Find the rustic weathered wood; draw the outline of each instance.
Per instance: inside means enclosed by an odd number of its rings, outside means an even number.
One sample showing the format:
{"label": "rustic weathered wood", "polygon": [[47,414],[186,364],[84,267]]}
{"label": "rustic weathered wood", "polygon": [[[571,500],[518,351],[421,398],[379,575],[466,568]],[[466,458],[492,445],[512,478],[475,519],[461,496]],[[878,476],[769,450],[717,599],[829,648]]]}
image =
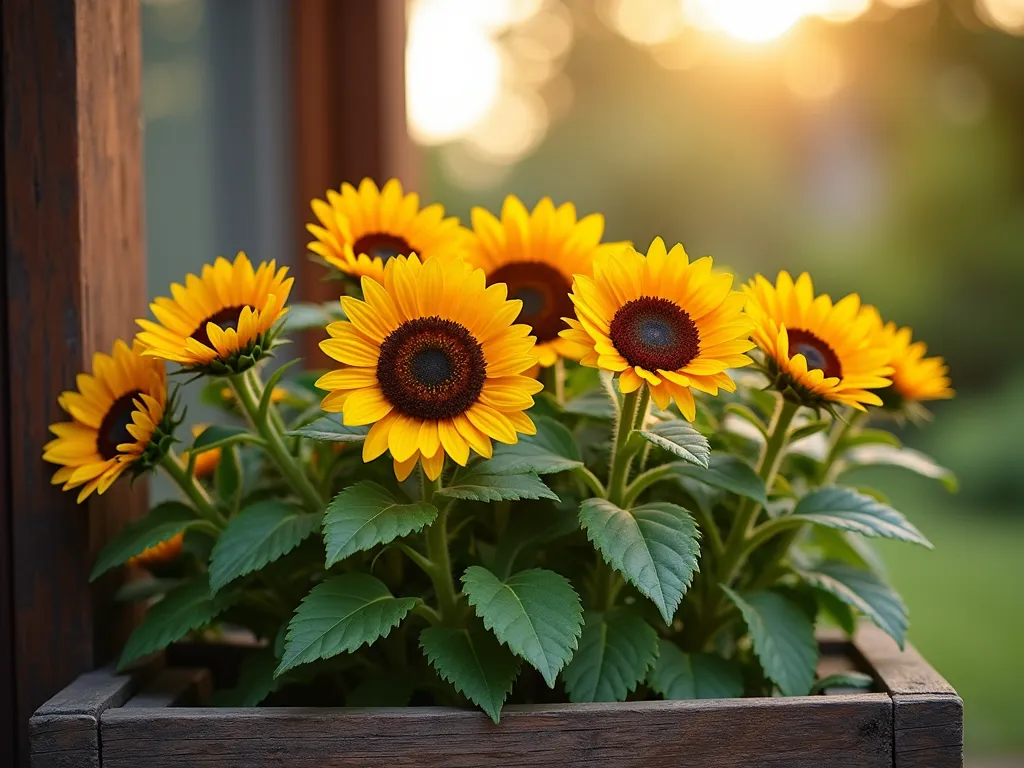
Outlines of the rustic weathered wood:
{"label": "rustic weathered wood", "polygon": [[85,768],[90,765],[99,768],[99,717],[109,707],[118,707],[125,703],[136,689],[142,674],[118,675],[109,667],[81,676],[41,706],[32,717],[29,726],[31,741],[31,768]]}
{"label": "rustic weathered wood", "polygon": [[855,643],[856,649],[873,669],[885,690],[892,696],[894,711],[894,768],[958,768],[963,765],[963,703],[952,687],[911,646],[901,651],[893,640],[875,627],[864,625],[859,629]]}
{"label": "rustic weathered wood", "polygon": [[144,483],[129,492],[125,484],[84,508],[49,482],[54,468],[41,462],[42,445],[48,438],[47,425],[65,417],[56,402],[59,392],[74,386],[76,374],[91,365],[92,352],[109,349],[116,337],[131,338],[134,318],[144,309],[145,291],[142,230],[139,13],[137,0],[4,0],[0,14],[3,108],[3,293],[0,297],[0,334],[5,348],[3,446],[5,571],[11,575],[9,612],[0,607],[3,633],[12,639],[8,657],[16,678],[0,692],[13,712],[0,718],[18,725],[17,738],[0,740],[0,763],[28,762],[28,716],[45,700],[80,674],[109,658],[131,620],[114,613],[108,595],[116,576],[94,590],[86,582],[95,549],[145,504]]}
{"label": "rustic weathered wood", "polygon": [[[292,124],[297,264],[298,284],[302,300],[325,301],[338,298],[338,283],[322,281],[324,269],[304,257],[309,239],[304,224],[311,221],[310,201],[346,181],[356,183],[368,176],[380,183],[394,176],[415,190],[418,177],[415,154],[406,126],[404,72],[405,50],[405,0],[379,0],[370,3],[357,0],[307,0],[289,3],[292,59],[291,87],[294,120]],[[324,337],[310,333],[303,347],[307,357],[320,358],[316,344]]]}
{"label": "rustic weathered wood", "polygon": [[864,768],[891,766],[891,701],[882,693],[862,696],[508,707],[498,728],[483,713],[442,708],[380,710],[268,708],[250,710],[218,709],[108,710],[101,719],[104,768],[194,766],[199,760],[225,768],[248,768],[255,762],[335,768],[494,766],[609,767],[649,765],[680,767],[715,765],[724,768],[756,765],[795,768],[824,765]]}
{"label": "rustic weathered wood", "polygon": [[166,668],[157,673],[151,681],[123,704],[124,709],[147,709],[186,706],[202,706],[208,704],[213,689],[209,670],[196,668]]}

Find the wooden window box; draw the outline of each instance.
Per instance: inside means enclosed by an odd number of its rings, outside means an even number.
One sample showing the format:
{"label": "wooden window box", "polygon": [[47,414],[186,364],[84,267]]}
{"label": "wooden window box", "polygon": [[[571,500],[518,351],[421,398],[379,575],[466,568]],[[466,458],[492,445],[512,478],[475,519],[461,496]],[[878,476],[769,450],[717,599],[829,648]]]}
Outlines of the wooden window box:
{"label": "wooden window box", "polygon": [[877,692],[841,693],[803,697],[693,700],[505,707],[497,727],[482,712],[438,707],[375,709],[283,707],[240,709],[195,706],[209,696],[209,670],[155,664],[131,675],[116,675],[107,668],[84,675],[37,710],[30,723],[32,767],[37,768],[113,768],[203,766],[242,768],[270,764],[324,768],[377,768],[481,766],[621,767],[628,766],[746,768],[753,766],[855,768],[950,768],[962,765],[962,702],[952,687],[911,647],[901,652],[881,631],[865,625],[852,643],[822,634],[822,672],[858,669],[874,676]]}

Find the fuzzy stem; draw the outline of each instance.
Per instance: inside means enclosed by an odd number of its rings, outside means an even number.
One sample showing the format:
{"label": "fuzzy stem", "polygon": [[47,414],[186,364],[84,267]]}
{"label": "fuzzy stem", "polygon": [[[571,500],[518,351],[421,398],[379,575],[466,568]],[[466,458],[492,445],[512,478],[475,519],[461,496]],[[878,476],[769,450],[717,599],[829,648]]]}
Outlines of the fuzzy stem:
{"label": "fuzzy stem", "polygon": [[[457,593],[452,575],[451,561],[449,552],[447,520],[451,505],[450,502],[438,507],[438,516],[424,532],[425,541],[429,565],[426,570],[434,587],[441,621],[449,625],[456,621],[459,611]],[[433,505],[435,494],[441,487],[440,475],[436,480],[430,481],[423,472],[422,477],[422,500]]]}

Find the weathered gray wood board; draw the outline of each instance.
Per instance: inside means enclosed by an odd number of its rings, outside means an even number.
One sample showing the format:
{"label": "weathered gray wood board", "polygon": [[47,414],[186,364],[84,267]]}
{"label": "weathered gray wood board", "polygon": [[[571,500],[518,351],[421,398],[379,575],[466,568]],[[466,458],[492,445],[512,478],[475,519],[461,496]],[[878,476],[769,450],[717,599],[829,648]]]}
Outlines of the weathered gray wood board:
{"label": "weathered gray wood board", "polygon": [[874,675],[882,692],[809,697],[506,707],[499,727],[477,711],[430,707],[397,709],[295,708],[220,709],[191,706],[206,701],[210,678],[198,669],[165,668],[142,685],[103,671],[85,676],[37,712],[32,725],[33,765],[39,768],[111,768],[207,766],[211,768],[245,768],[268,765],[326,768],[451,768],[466,766],[664,768],[809,768],[816,765],[831,768],[949,768],[962,766],[962,703],[950,686],[911,649],[902,652],[884,634],[865,627],[851,647],[824,635],[822,671],[860,669]]}

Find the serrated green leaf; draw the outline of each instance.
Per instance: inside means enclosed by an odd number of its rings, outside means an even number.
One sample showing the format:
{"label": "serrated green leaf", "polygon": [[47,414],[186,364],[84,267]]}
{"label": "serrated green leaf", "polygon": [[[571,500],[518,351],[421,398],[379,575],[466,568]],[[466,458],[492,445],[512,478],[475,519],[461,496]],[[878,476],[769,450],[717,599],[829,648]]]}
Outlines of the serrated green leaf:
{"label": "serrated green leaf", "polygon": [[570,511],[554,508],[550,505],[516,505],[514,513],[510,515],[508,527],[498,539],[493,558],[489,563],[490,568],[502,579],[515,571],[520,558],[532,548],[568,535],[579,529],[578,516]]}
{"label": "serrated green leaf", "polygon": [[492,458],[473,467],[476,472],[487,474],[520,474],[524,473],[551,474],[571,470],[583,465],[578,446],[571,432],[563,425],[551,418],[540,416],[531,416],[538,430],[535,435],[520,435],[517,443],[512,445],[500,444],[495,446]]}
{"label": "serrated green leaf", "polygon": [[779,593],[768,591],[746,593],[742,596],[722,584],[723,590],[740,611],[750,632],[754,650],[767,677],[773,681],[785,696],[808,695],[814,680],[819,653],[815,638],[813,621],[801,607]]}
{"label": "serrated green leaf", "polygon": [[380,580],[363,573],[347,573],[330,579],[315,586],[303,600],[289,623],[282,660],[275,673],[276,677],[297,665],[353,651],[365,644],[371,644],[380,638],[385,637],[400,623],[416,603],[416,598],[395,598]]}
{"label": "serrated green leaf", "polygon": [[894,639],[900,647],[904,646],[909,620],[907,609],[901,598],[891,587],[870,571],[837,562],[825,562],[800,572],[801,577],[810,584],[827,592],[864,614]]}
{"label": "serrated green leaf", "polygon": [[682,700],[716,698],[741,698],[744,691],[742,672],[737,665],[713,654],[702,653],[686,654],[674,643],[666,639],[660,639],[658,658],[648,677],[649,686],[664,698],[670,700]]}
{"label": "serrated green leaf", "polygon": [[537,669],[550,687],[554,687],[558,673],[571,658],[583,627],[583,610],[578,596],[568,580],[552,571],[535,569],[520,572],[503,581],[481,566],[470,566],[462,577],[463,590],[477,614],[502,643]]}
{"label": "serrated green leaf", "polygon": [[614,419],[617,413],[616,405],[605,389],[599,388],[570,399],[563,406],[564,411],[571,414],[609,420]]}
{"label": "serrated green leaf", "polygon": [[323,526],[327,552],[327,567],[331,566],[358,551],[367,550],[379,544],[384,544],[419,530],[433,522],[439,512],[434,506],[424,502],[400,503],[381,485],[368,481],[362,481],[342,491],[332,500],[323,519]]}
{"label": "serrated green leaf", "polygon": [[580,504],[580,522],[590,539],[601,552],[605,560],[657,606],[666,623],[671,624],[673,616],[696,571],[699,551],[699,534],[694,520],[684,508],[668,503],[651,503],[626,511],[604,499],[588,499]]}
{"label": "serrated green leaf", "polygon": [[212,425],[204,429],[194,440],[189,452],[189,457],[230,444],[249,441],[251,442],[259,439],[247,429],[238,427],[218,425]]}
{"label": "serrated green leaf", "polygon": [[815,682],[810,692],[812,694],[819,694],[826,690],[838,688],[846,689],[867,690],[872,688],[874,681],[871,676],[860,672],[852,671],[830,675]]}
{"label": "serrated green leaf", "polygon": [[320,418],[300,428],[286,432],[287,436],[309,439],[327,442],[356,443],[363,442],[369,430],[369,426],[347,426],[343,424],[339,416],[329,415]]}
{"label": "serrated green leaf", "polygon": [[831,486],[812,491],[799,501],[790,517],[796,521],[806,521],[828,527],[855,532],[867,536],[889,538],[918,544],[932,549],[931,542],[896,509],[854,489],[841,486]]}
{"label": "serrated green leaf", "polygon": [[884,444],[872,444],[852,448],[843,456],[850,469],[867,466],[889,466],[908,470],[926,478],[939,481],[951,492],[957,492],[958,482],[952,471],[940,465],[930,456],[910,448],[902,448]]}
{"label": "serrated green leaf", "polygon": [[714,453],[710,458],[709,466],[705,469],[688,463],[676,462],[673,466],[676,476],[688,477],[703,483],[753,500],[763,505],[767,505],[767,501],[764,483],[753,468],[740,458],[724,453]]}
{"label": "serrated green leaf", "polygon": [[704,468],[708,468],[711,451],[709,441],[691,425],[683,420],[670,420],[657,423],[648,430],[638,430],[639,434],[655,445],[691,463]]}
{"label": "serrated green leaf", "polygon": [[243,486],[243,474],[238,452],[234,445],[225,445],[222,449],[221,455],[216,467],[214,477],[214,483],[219,500],[232,514],[238,509],[241,499],[241,494]]}
{"label": "serrated green leaf", "polygon": [[235,579],[260,569],[288,553],[320,527],[321,515],[305,513],[301,510],[277,500],[269,499],[252,504],[231,520],[214,547],[211,556],[209,572],[211,588],[216,592]]}
{"label": "serrated green leaf", "polygon": [[532,473],[509,475],[500,475],[482,474],[474,469],[456,477],[451,485],[438,490],[438,494],[450,498],[487,502],[506,500],[543,499],[560,500],[537,475]]}
{"label": "serrated green leaf", "polygon": [[126,563],[130,558],[140,554],[146,549],[168,539],[189,528],[210,526],[208,522],[203,521],[191,507],[176,501],[167,501],[153,507],[145,517],[127,524],[100,552],[90,578],[91,582],[116,566]]}
{"label": "serrated green leaf", "polygon": [[588,611],[585,615],[585,624],[575,655],[563,672],[563,679],[571,702],[623,701],[647,675],[648,671],[655,662],[658,651],[658,636],[654,628],[637,615],[624,609],[607,613]]}
{"label": "serrated green leaf", "polygon": [[441,627],[432,627],[423,630],[420,635],[420,645],[429,662],[439,675],[474,703],[481,707],[496,724],[500,721],[500,711],[518,673],[518,662],[515,656],[490,633],[482,628],[460,629]]}
{"label": "serrated green leaf", "polygon": [[142,621],[130,635],[121,655],[118,665],[119,671],[135,660],[161,649],[185,636],[188,632],[208,624],[237,600],[239,592],[223,592],[217,595],[211,593],[206,576],[202,575],[174,589],[148,610]]}
{"label": "serrated green leaf", "polygon": [[211,704],[216,707],[255,707],[278,688],[280,681],[274,677],[274,671],[278,662],[271,648],[267,647],[250,653],[241,661],[236,685],[231,688],[214,691]]}

